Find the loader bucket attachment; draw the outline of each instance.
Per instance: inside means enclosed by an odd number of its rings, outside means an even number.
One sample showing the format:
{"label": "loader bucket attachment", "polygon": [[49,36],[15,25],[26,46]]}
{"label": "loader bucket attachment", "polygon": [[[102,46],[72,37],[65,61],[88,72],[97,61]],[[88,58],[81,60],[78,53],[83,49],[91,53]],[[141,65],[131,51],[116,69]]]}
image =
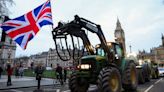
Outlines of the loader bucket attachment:
{"label": "loader bucket attachment", "polygon": [[76,37],[70,34],[67,34],[67,32],[65,32],[61,29],[55,28],[52,32],[54,42],[55,42],[56,51],[59,57],[62,61],[67,61],[73,59],[73,61],[79,61],[79,59],[83,56],[84,52],[84,48],[83,44],[80,44],[80,40],[79,37]]}

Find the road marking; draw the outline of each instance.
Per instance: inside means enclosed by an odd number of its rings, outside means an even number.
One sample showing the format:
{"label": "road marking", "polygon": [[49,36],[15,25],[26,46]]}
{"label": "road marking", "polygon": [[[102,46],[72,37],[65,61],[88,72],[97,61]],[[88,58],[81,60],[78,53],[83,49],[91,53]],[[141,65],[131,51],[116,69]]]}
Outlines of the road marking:
{"label": "road marking", "polygon": [[155,84],[159,83],[162,79],[161,77],[159,80],[154,83],[154,84],[147,88],[144,92],[148,92]]}
{"label": "road marking", "polygon": [[60,89],[57,89],[56,92],[60,92]]}
{"label": "road marking", "polygon": [[64,92],[72,92],[69,90],[65,90],[67,91],[61,91]]}
{"label": "road marking", "polygon": [[12,89],[9,91],[19,92],[23,92],[23,91]]}
{"label": "road marking", "polygon": [[151,85],[151,86],[144,91],[144,92],[148,92],[154,85]]}
{"label": "road marking", "polygon": [[162,80],[162,78],[157,81],[154,83],[156,84]]}

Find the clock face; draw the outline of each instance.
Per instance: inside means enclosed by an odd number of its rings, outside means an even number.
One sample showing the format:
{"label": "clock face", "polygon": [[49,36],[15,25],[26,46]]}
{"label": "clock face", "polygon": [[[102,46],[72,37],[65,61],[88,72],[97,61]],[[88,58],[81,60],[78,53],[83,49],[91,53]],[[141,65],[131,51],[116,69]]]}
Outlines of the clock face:
{"label": "clock face", "polygon": [[119,38],[121,37],[121,33],[120,32],[116,32],[115,35],[118,39]]}
{"label": "clock face", "polygon": [[124,38],[124,33],[120,32],[116,32],[115,35],[116,38]]}

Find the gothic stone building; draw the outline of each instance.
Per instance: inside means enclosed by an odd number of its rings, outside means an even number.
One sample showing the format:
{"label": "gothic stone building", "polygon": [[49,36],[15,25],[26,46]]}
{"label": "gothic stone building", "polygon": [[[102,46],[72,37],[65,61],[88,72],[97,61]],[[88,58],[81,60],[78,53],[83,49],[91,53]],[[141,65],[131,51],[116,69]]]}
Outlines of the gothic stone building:
{"label": "gothic stone building", "polygon": [[157,47],[152,48],[150,51],[150,53],[147,52],[143,50],[144,51],[139,51],[138,57],[141,59],[150,59],[151,61],[152,62],[156,64],[160,64],[160,65],[164,66],[164,37],[162,33],[162,45],[161,45]]}

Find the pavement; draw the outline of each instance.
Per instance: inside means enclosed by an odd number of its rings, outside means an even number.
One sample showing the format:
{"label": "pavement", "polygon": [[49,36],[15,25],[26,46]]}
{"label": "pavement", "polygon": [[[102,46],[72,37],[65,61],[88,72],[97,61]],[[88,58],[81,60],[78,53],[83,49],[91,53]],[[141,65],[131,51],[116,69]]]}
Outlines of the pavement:
{"label": "pavement", "polygon": [[[7,86],[7,76],[3,75],[2,76],[0,80],[0,90],[14,89],[21,88],[36,87],[37,87],[38,83],[38,81],[34,78],[36,77],[23,77],[17,78],[14,76],[11,77],[12,85],[11,86]],[[57,84],[58,83],[56,79],[42,78],[41,82],[41,86],[45,86]]]}

